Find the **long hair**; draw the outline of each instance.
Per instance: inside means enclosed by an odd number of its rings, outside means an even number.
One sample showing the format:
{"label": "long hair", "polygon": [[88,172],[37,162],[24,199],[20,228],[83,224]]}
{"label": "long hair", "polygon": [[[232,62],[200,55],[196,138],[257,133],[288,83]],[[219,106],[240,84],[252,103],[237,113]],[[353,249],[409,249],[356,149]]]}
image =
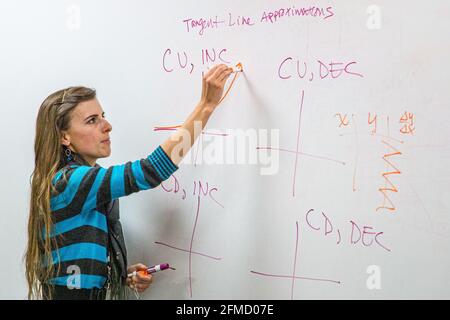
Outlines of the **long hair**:
{"label": "long hair", "polygon": [[72,111],[79,103],[95,98],[96,94],[94,89],[79,86],[71,87],[55,92],[46,98],[41,105],[37,116],[34,148],[35,156],[35,166],[31,178],[31,193],[28,226],[28,242],[24,257],[26,269],[26,277],[28,285],[28,299],[39,298],[52,299],[52,290],[43,290],[43,285],[49,285],[49,281],[59,269],[59,262],[56,267],[53,262],[52,251],[58,248],[55,238],[51,236],[53,225],[50,207],[50,198],[56,191],[52,184],[52,180],[57,172],[66,165],[65,154],[65,147],[61,144],[62,130],[69,130]]}

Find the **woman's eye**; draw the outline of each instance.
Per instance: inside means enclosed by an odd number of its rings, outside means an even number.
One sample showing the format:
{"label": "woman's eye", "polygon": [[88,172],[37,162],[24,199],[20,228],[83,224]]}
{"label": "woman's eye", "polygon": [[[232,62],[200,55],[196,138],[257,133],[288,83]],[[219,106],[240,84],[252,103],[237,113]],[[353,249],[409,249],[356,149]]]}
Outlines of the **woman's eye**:
{"label": "woman's eye", "polygon": [[95,123],[96,118],[95,120],[95,118],[91,118],[88,122],[89,123]]}

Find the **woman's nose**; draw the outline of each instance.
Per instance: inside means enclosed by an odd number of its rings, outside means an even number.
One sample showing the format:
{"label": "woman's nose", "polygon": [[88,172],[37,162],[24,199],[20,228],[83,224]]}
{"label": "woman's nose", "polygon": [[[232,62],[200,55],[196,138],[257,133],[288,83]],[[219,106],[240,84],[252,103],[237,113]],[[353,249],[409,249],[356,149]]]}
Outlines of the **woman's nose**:
{"label": "woman's nose", "polygon": [[104,120],[104,131],[108,132],[112,131],[112,126],[105,118]]}

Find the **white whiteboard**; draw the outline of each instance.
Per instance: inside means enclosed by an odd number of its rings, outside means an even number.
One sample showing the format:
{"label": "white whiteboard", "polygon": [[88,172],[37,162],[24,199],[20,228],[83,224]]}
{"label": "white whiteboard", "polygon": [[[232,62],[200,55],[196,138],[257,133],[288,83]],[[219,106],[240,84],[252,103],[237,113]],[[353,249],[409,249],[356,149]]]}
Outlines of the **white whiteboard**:
{"label": "white whiteboard", "polygon": [[[0,189],[2,197],[1,225],[2,261],[0,298],[25,298],[26,288],[21,258],[25,248],[30,173],[33,168],[34,125],[39,105],[50,92],[72,85],[93,86],[112,126],[112,156],[98,161],[103,167],[145,157],[171,134],[167,131],[154,131],[155,127],[181,124],[199,100],[202,72],[222,59],[232,64],[242,62],[245,73],[238,77],[229,95],[212,117],[205,131],[231,133],[227,136],[203,135],[203,148],[196,144],[188,157],[197,160],[182,164],[175,174],[180,192],[167,192],[161,187],[121,199],[121,214],[130,263],[170,263],[176,270],[157,273],[145,299],[381,299],[450,298],[450,183],[449,68],[445,61],[450,56],[448,1],[436,1],[424,11],[423,2],[415,1],[203,1],[30,1],[1,1],[0,8],[1,140],[3,148]],[[248,153],[257,156],[257,164],[201,164],[202,150],[234,140],[237,130],[279,132],[279,145],[270,139],[246,146]],[[264,147],[280,148],[277,174],[261,176],[261,158],[267,151]],[[192,24],[202,18],[211,23],[204,31]],[[208,191],[198,205],[199,181]],[[175,186],[173,177],[162,184],[167,191]],[[217,56],[214,62],[206,61],[206,51]],[[325,9],[321,12],[300,10],[312,6]],[[332,62],[333,69],[347,67],[346,72],[330,71]],[[357,237],[366,230],[364,239]]]}

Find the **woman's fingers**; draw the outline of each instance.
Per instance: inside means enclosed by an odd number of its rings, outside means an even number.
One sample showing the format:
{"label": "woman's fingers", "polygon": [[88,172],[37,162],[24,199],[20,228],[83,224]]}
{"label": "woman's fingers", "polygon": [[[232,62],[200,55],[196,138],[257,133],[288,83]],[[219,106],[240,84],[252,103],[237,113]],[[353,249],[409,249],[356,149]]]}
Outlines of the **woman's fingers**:
{"label": "woman's fingers", "polygon": [[220,102],[223,92],[226,81],[230,75],[232,73],[233,69],[224,64],[220,64],[213,67],[203,76],[202,83],[202,101],[214,107],[215,108]]}
{"label": "woman's fingers", "polygon": [[133,284],[139,284],[146,283],[150,284],[152,281],[152,274],[144,275],[138,272],[137,274],[132,276],[132,280],[131,278]]}
{"label": "woman's fingers", "polygon": [[227,71],[228,67],[225,65],[220,65],[216,70],[211,77],[212,77],[212,81],[213,80],[220,82],[225,72]]}
{"label": "woman's fingers", "polygon": [[137,275],[133,277],[133,279],[131,287],[132,289],[136,289],[139,293],[141,293],[147,289],[150,285],[152,281],[152,275],[141,275],[138,273]]}
{"label": "woman's fingers", "polygon": [[204,76],[205,79],[208,79],[216,70],[222,66],[223,66],[223,64],[219,64],[212,67],[212,68],[208,70],[206,74]]}
{"label": "woman's fingers", "polygon": [[134,269],[138,271],[141,270],[146,270],[147,268],[147,266],[143,265],[145,264],[139,263],[132,266],[132,267],[136,268]]}
{"label": "woman's fingers", "polygon": [[226,82],[226,81],[233,72],[233,69],[232,68],[228,68],[221,74],[221,78],[218,80],[222,83]]}
{"label": "woman's fingers", "polygon": [[135,264],[127,268],[127,272],[130,273],[134,272],[135,271],[146,270],[147,268],[148,267],[141,263],[137,263],[139,264]]}
{"label": "woman's fingers", "polygon": [[205,77],[208,83],[217,84],[216,82],[219,82],[221,79],[223,75],[223,74],[228,68],[225,64],[221,64],[212,68]]}
{"label": "woman's fingers", "polygon": [[144,292],[149,286],[149,284],[144,285],[140,284],[136,284],[136,290],[140,293]]}
{"label": "woman's fingers", "polygon": [[152,276],[151,274],[145,275],[143,275],[139,273],[136,275],[137,279],[137,283],[151,283],[152,281]]}

